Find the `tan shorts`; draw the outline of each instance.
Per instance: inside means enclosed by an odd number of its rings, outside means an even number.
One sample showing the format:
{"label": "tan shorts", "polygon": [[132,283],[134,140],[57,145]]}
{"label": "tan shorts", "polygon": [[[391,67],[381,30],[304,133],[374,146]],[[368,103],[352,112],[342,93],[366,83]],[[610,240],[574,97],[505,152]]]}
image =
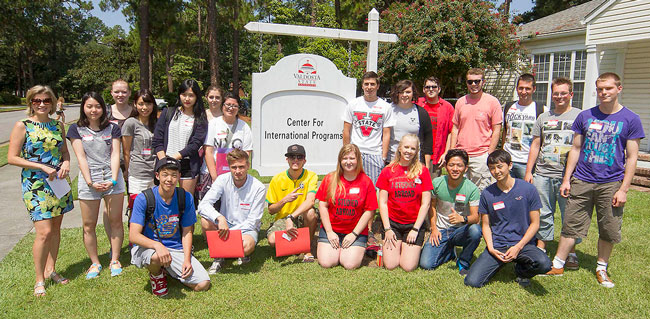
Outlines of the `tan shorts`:
{"label": "tan shorts", "polygon": [[623,211],[623,207],[613,207],[612,202],[613,196],[617,192],[621,185],[622,181],[618,181],[600,184],[596,183],[588,183],[572,177],[570,195],[567,202],[565,217],[562,228],[561,235],[570,238],[586,238],[595,206],[599,233],[599,239],[612,243],[617,243],[621,241],[621,231]]}

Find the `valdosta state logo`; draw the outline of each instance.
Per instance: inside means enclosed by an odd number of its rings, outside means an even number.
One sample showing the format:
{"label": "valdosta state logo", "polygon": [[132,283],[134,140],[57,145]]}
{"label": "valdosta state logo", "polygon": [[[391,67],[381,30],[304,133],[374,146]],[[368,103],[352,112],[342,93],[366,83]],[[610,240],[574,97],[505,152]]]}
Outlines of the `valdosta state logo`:
{"label": "valdosta state logo", "polygon": [[379,122],[383,117],[383,113],[355,112],[354,113],[357,120],[354,124],[359,128],[363,136],[367,137],[371,134],[373,130],[379,128]]}
{"label": "valdosta state logo", "polygon": [[316,87],[320,77],[317,71],[317,64],[314,58],[307,57],[301,59],[298,64],[298,68],[296,73],[294,73],[294,78],[298,79],[298,86]]}

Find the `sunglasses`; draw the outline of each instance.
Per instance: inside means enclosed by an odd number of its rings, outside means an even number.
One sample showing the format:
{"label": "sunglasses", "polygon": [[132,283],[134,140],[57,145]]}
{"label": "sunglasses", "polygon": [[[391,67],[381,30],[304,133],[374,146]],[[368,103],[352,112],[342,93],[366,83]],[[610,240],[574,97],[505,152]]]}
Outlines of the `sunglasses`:
{"label": "sunglasses", "polygon": [[424,86],[425,91],[426,90],[431,90],[436,89],[439,87],[437,86]]}
{"label": "sunglasses", "polygon": [[465,82],[469,85],[478,84],[482,82],[482,80],[468,80]]}
{"label": "sunglasses", "polygon": [[294,159],[301,160],[305,159],[305,156],[303,155],[289,155],[288,158],[294,160]]}
{"label": "sunglasses", "polygon": [[50,105],[52,102],[52,98],[38,99],[35,98],[31,100],[32,105],[37,106],[41,104],[42,103],[45,105]]}

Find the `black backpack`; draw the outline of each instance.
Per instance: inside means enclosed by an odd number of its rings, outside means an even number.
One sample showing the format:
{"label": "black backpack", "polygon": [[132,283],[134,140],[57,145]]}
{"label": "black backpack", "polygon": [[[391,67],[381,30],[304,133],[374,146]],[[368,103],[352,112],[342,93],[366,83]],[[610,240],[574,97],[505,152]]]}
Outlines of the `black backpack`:
{"label": "black backpack", "polygon": [[[146,201],[146,207],[144,224],[145,228],[149,219],[153,221],[154,225],[154,229],[158,238],[160,238],[158,231],[157,222],[153,216],[155,211],[156,205],[156,201],[154,193],[152,188],[149,188],[143,191]],[[179,212],[179,224],[181,222],[185,207],[185,198],[186,194],[184,189],[180,187],[176,187],[175,191],[177,199]],[[129,222],[131,217],[129,216]]]}

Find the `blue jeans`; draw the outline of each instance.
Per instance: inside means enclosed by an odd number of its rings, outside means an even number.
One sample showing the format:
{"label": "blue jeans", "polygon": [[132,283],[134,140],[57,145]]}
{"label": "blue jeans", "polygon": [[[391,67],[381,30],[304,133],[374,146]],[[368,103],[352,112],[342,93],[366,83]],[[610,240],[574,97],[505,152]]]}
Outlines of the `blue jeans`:
{"label": "blue jeans", "polygon": [[[531,278],[537,275],[546,273],[551,270],[552,263],[548,256],[534,245],[526,244],[519,254],[514,260],[515,264],[514,270],[517,277],[526,278]],[[488,252],[487,247],[472,265],[464,281],[465,285],[477,288],[484,286],[505,264]],[[509,247],[495,248],[499,251],[506,252]]]}
{"label": "blue jeans", "polygon": [[523,180],[525,177],[526,165],[528,164],[524,163],[512,162],[513,165],[510,174],[513,178],[518,178]]}
{"label": "blue jeans", "polygon": [[[548,241],[552,241],[554,238],[554,215],[556,206],[556,202],[559,207],[562,221],[563,221],[567,202],[567,198],[561,196],[559,190],[562,182],[561,178],[548,177],[535,174],[533,184],[537,188],[540,198],[542,206],[540,210],[540,226],[536,236],[539,240]],[[576,244],[580,243],[582,239],[577,239]]]}
{"label": "blue jeans", "polygon": [[469,269],[471,260],[474,252],[480,243],[482,235],[481,227],[477,224],[471,224],[458,227],[451,227],[447,229],[440,230],[441,234],[440,242],[438,246],[433,246],[430,241],[426,241],[423,247],[420,258],[420,267],[424,269],[434,269],[454,258],[454,247],[461,246],[464,248],[458,258],[457,264],[465,269]]}

